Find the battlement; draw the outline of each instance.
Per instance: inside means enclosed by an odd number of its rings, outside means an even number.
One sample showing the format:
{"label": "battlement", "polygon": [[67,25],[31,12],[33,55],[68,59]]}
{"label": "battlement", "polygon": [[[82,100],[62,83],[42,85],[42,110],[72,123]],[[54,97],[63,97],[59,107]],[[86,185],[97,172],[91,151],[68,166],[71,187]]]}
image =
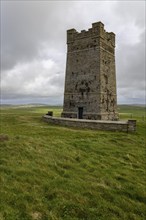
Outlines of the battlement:
{"label": "battlement", "polygon": [[73,43],[74,41],[84,38],[102,38],[107,43],[111,42],[112,46],[115,47],[115,34],[112,32],[106,32],[104,28],[104,24],[101,22],[95,22],[97,23],[92,23],[92,28],[90,28],[86,31],[87,30],[81,30],[81,32],[76,31],[75,29],[71,29],[67,30],[67,44]]}

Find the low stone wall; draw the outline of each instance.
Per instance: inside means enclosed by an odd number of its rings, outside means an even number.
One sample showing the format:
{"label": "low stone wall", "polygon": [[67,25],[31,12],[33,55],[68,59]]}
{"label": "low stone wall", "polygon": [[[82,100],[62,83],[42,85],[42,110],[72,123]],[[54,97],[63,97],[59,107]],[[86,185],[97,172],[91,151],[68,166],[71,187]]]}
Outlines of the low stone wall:
{"label": "low stone wall", "polygon": [[136,131],[136,120],[122,121],[108,121],[94,120],[76,119],[65,118],[53,117],[46,115],[44,115],[43,118],[44,121],[52,124],[64,126],[71,127],[86,128],[98,130],[103,130],[118,131],[131,132]]}

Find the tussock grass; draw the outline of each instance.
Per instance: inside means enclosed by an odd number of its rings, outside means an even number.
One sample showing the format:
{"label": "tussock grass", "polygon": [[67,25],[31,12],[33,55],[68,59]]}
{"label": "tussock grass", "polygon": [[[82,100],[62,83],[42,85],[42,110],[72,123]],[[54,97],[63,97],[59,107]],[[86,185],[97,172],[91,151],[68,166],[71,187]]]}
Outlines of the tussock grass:
{"label": "tussock grass", "polygon": [[63,127],[50,125],[45,123],[41,120],[41,116],[49,110],[54,110],[54,114],[58,116],[61,112],[61,108],[34,107],[30,108],[6,108],[1,110],[1,133],[2,141],[0,142],[1,152],[1,194],[0,198],[1,206],[1,210],[0,219],[5,220],[71,220],[83,219],[92,220],[114,220],[118,219],[125,220],[145,220],[146,189],[145,185],[146,181],[145,172],[145,122],[141,120],[141,111],[136,117],[138,121],[137,133],[130,133],[103,131],[96,131],[84,129],[83,130]]}

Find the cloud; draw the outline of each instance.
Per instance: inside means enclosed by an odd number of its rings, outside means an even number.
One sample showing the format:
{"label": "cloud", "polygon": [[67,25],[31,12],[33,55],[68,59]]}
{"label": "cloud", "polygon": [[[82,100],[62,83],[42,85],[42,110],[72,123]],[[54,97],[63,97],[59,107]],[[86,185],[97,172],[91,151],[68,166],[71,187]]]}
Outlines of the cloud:
{"label": "cloud", "polygon": [[48,97],[53,97],[57,100],[62,100],[64,87],[65,68],[66,60],[66,29],[74,28],[79,31],[90,28],[92,23],[98,21],[102,21],[105,25],[107,31],[116,33],[116,61],[117,73],[118,97],[119,103],[122,100],[135,100],[141,101],[141,97],[144,97],[145,57],[144,49],[145,41],[145,20],[144,1],[56,1],[2,1],[1,6],[1,78],[2,96],[3,100],[22,99],[31,99],[38,98],[42,99]]}
{"label": "cloud", "polygon": [[20,63],[16,65],[13,69],[6,71],[5,72],[1,82],[2,90],[6,92],[3,94],[4,98],[13,98],[30,96],[33,97],[44,97],[51,96],[49,97],[59,96],[63,93],[63,89],[59,88],[63,88],[64,78],[64,74],[61,73],[65,70],[63,68],[62,72],[61,69],[65,66],[59,66],[59,64],[50,59],[42,59],[40,60],[34,60],[29,63]]}
{"label": "cloud", "polygon": [[122,95],[125,99],[129,99],[130,98],[130,96],[134,103],[136,98],[137,101],[139,99],[138,98],[144,102],[145,96],[145,45],[145,32],[144,32],[140,35],[138,43],[132,44],[131,44],[126,41],[125,44],[123,41],[120,46],[117,52],[117,59],[118,57],[117,64],[117,85],[119,97],[119,99]]}
{"label": "cloud", "polygon": [[[38,2],[30,1],[31,2],[25,1],[7,1],[2,3],[2,61],[2,68],[6,69],[11,68],[19,61],[24,62],[35,58],[38,54],[38,52],[43,42],[48,42],[49,46],[53,47],[55,43],[59,46],[59,43],[61,40],[59,35],[60,29],[58,24],[55,28],[55,22],[57,23],[59,18],[55,17],[56,13],[59,13],[58,10],[59,5],[55,6],[54,2],[44,2],[36,1]],[[61,35],[62,37],[62,32]]]}

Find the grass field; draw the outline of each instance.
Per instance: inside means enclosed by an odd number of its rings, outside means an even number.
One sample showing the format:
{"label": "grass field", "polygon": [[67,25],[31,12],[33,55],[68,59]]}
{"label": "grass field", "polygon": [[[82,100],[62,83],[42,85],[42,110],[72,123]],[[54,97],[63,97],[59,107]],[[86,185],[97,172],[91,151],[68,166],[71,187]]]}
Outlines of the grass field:
{"label": "grass field", "polygon": [[111,132],[107,131],[96,131],[84,129],[83,130],[50,125],[45,123],[40,118],[48,111],[53,109],[55,116],[59,116],[61,111],[61,107],[49,107],[45,106],[37,107],[24,107],[1,107],[1,129],[0,142],[1,152],[0,156],[1,170],[0,220],[104,220],[144,220],[146,216],[146,177],[145,154],[146,136],[145,138],[146,127],[143,107],[119,106],[120,115],[120,119],[129,118],[137,119],[137,129],[136,133]]}

